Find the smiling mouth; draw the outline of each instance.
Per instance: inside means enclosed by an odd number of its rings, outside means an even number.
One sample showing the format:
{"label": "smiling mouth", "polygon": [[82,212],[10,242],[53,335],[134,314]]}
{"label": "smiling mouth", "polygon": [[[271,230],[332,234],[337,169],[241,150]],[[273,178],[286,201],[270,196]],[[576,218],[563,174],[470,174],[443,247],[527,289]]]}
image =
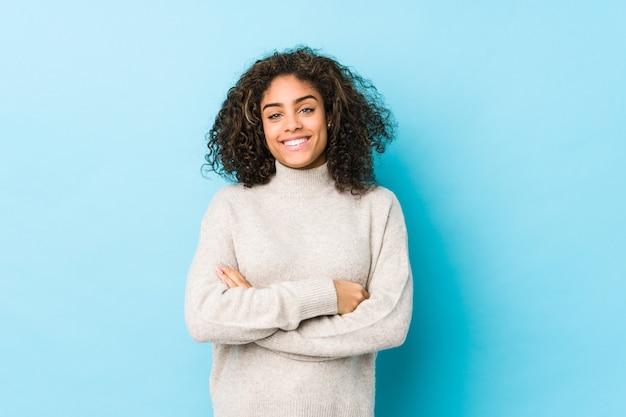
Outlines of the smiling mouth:
{"label": "smiling mouth", "polygon": [[282,142],[285,146],[294,147],[302,144],[308,141],[308,138],[304,137],[306,138],[300,138],[288,140]]}

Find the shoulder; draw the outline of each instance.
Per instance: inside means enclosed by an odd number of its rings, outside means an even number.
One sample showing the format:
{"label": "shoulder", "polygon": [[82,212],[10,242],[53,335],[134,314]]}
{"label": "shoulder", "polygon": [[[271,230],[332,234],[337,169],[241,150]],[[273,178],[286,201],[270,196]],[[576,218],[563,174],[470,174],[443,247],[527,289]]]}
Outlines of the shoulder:
{"label": "shoulder", "polygon": [[226,186],[218,190],[214,195],[211,201],[211,204],[237,204],[252,203],[259,199],[263,199],[267,192],[267,184],[255,185],[251,187],[248,187],[241,183],[234,183]]}
{"label": "shoulder", "polygon": [[211,201],[211,204],[230,201],[235,200],[241,198],[247,189],[243,184],[238,183],[225,186],[217,191],[214,195]]}
{"label": "shoulder", "polygon": [[256,185],[252,187],[247,187],[240,183],[236,183],[227,185],[215,192],[209,203],[208,211],[244,211],[252,209],[260,203],[269,198],[266,185]]}
{"label": "shoulder", "polygon": [[382,186],[377,186],[362,196],[362,203],[367,209],[369,211],[372,218],[376,218],[386,222],[390,221],[394,223],[404,224],[404,214],[400,203],[394,192]]}
{"label": "shoulder", "polygon": [[214,217],[227,215],[231,208],[239,205],[244,196],[246,189],[241,183],[228,185],[216,191],[208,205],[205,216]]}
{"label": "shoulder", "polygon": [[387,207],[396,206],[400,206],[399,202],[395,194],[389,189],[379,185],[373,188],[363,195],[361,198],[365,201],[378,206],[383,206]]}

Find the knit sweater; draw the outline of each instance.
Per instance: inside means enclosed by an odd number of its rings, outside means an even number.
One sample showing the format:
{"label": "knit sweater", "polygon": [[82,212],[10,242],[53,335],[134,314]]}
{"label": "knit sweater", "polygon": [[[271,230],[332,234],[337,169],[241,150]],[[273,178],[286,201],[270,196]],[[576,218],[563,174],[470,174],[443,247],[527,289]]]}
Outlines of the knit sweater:
{"label": "knit sweater", "polygon": [[[406,228],[400,205],[391,191],[379,186],[361,196],[338,192],[326,166],[305,170],[291,169],[276,162],[276,173],[268,184],[247,188],[240,184],[229,185],[215,194],[203,219],[198,246],[188,276],[185,305],[185,317],[190,334],[196,342],[213,342],[213,363],[209,382],[215,417],[373,417],[376,351],[402,345],[409,327],[412,305],[412,278],[408,256]],[[337,297],[333,280],[349,280],[363,285],[371,295],[353,313],[337,315]],[[218,264],[238,269],[253,287],[248,289],[239,287],[228,289],[214,274]]]}

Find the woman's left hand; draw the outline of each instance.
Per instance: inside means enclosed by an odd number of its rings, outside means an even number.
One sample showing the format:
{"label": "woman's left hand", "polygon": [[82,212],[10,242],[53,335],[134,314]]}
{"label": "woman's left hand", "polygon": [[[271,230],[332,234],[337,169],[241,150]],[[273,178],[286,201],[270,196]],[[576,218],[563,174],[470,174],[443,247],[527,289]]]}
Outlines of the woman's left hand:
{"label": "woman's left hand", "polygon": [[230,289],[231,288],[239,287],[246,288],[250,288],[252,287],[248,281],[241,274],[238,270],[228,267],[217,266],[216,270],[216,274],[218,278],[223,283]]}

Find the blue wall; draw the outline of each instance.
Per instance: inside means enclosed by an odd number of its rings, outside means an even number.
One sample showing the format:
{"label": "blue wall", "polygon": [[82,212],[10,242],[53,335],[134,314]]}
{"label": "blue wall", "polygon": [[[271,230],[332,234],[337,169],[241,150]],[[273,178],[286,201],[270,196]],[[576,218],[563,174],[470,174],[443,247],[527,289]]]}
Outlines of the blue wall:
{"label": "blue wall", "polygon": [[626,7],[619,1],[435,2],[407,1],[238,2],[72,2],[18,1],[0,5],[0,186],[0,414],[8,416],[210,416],[208,390],[210,346],[194,344],[185,331],[182,309],[186,272],[195,248],[200,218],[210,198],[224,182],[200,177],[204,135],[227,89],[256,57],[270,50],[305,43],[329,53],[374,81],[395,111],[400,138],[379,162],[379,180],[398,194],[407,218],[416,283],[414,321],[405,346],[379,354],[378,416],[479,417],[554,417],[623,416],[626,405],[626,255],[626,25]]}

